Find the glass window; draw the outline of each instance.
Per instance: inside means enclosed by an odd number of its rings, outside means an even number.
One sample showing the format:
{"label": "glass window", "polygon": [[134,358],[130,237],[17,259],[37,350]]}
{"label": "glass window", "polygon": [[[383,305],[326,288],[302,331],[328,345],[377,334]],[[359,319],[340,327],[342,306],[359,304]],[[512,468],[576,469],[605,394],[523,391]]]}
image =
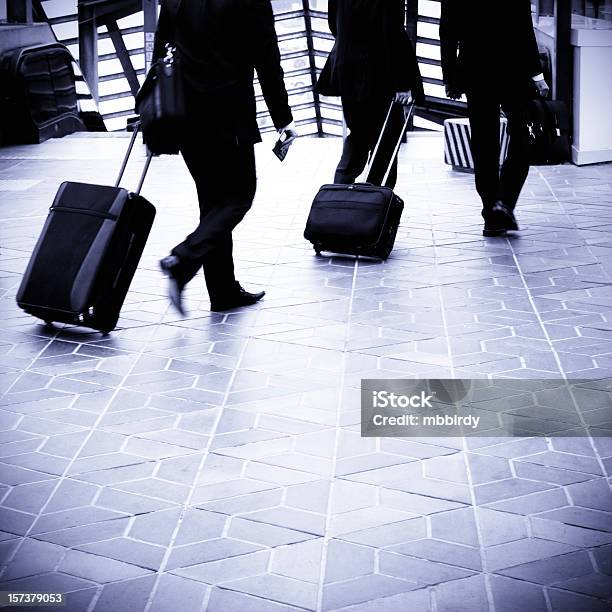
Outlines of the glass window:
{"label": "glass window", "polygon": [[572,27],[577,28],[600,29],[612,29],[612,0],[572,0]]}
{"label": "glass window", "polygon": [[[612,0],[572,0],[572,27],[579,29],[612,29]],[[554,22],[555,6],[555,0],[537,0],[535,10],[538,20],[538,28],[547,31],[555,26],[549,25]]]}

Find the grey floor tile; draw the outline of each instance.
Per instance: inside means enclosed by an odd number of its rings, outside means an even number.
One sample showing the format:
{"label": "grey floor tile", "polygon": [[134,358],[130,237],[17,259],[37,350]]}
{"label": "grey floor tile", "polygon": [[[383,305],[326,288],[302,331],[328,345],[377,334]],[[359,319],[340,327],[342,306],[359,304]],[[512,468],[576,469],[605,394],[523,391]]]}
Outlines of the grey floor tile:
{"label": "grey floor tile", "polygon": [[211,585],[223,584],[232,581],[252,576],[264,575],[268,566],[270,555],[270,551],[259,551],[235,557],[226,558],[216,561],[207,562],[173,570],[172,573]]}
{"label": "grey floor tile", "polygon": [[593,573],[593,567],[588,555],[586,552],[575,552],[555,557],[551,557],[501,570],[501,574],[521,580],[525,580],[539,584],[549,585],[557,583],[562,583],[577,577],[581,577]]}
{"label": "grey floor tile", "polygon": [[2,576],[2,580],[13,580],[27,577],[54,571],[57,567],[64,556],[66,550],[60,546],[45,542],[38,541],[34,539],[26,538],[15,552]]}
{"label": "grey floor tile", "polygon": [[485,582],[484,577],[479,575],[441,584],[435,587],[435,593],[436,609],[440,612],[486,612],[491,609]]}
{"label": "grey floor tile", "polygon": [[419,540],[389,547],[387,551],[420,559],[426,559],[434,562],[438,562],[463,568],[478,571],[482,569],[480,550],[476,547],[467,546],[430,538]]}
{"label": "grey floor tile", "polygon": [[321,538],[275,548],[272,554],[270,569],[272,573],[307,582],[318,584],[321,577],[321,570],[323,550],[323,539]]}
{"label": "grey floor tile", "polygon": [[125,534],[129,527],[130,517],[125,517],[81,526],[67,527],[69,528],[33,535],[36,539],[53,543],[66,547],[70,547],[97,542],[108,539],[120,537]]}
{"label": "grey floor tile", "polygon": [[163,547],[137,541],[125,537],[79,545],[76,549],[78,550],[132,564],[146,569],[157,570],[161,567],[165,551]]}
{"label": "grey floor tile", "polygon": [[151,573],[151,571],[137,566],[125,563],[101,556],[87,553],[75,550],[69,550],[58,567],[58,570],[69,575],[93,581],[97,583],[108,583],[146,575]]}
{"label": "grey floor tile", "polygon": [[317,588],[315,584],[272,574],[263,574],[225,583],[226,588],[253,595],[298,608],[309,609],[317,608]]}
{"label": "grey floor tile", "polygon": [[474,575],[474,572],[466,569],[441,563],[433,562],[429,560],[413,558],[385,551],[380,554],[380,563],[379,570],[382,574],[416,582],[421,585],[433,585],[461,579]]}
{"label": "grey floor tile", "polygon": [[508,568],[511,568],[535,561],[555,557],[576,551],[574,546],[546,540],[527,538],[489,547],[485,550],[487,565],[491,571],[497,571]]}
{"label": "grey floor tile", "polygon": [[144,576],[144,577],[132,579],[105,585],[93,609],[99,612],[103,612],[113,609],[128,609],[137,612],[144,612],[148,601],[149,595],[153,587],[155,580],[155,576]]}
{"label": "grey floor tile", "polygon": [[543,590],[542,588],[527,582],[501,577],[495,576],[491,578],[491,587],[495,609],[501,612],[517,612],[528,610],[535,612],[543,612],[547,610],[547,606]]}
{"label": "grey floor tile", "polygon": [[333,539],[328,543],[325,570],[325,583],[329,583],[340,582],[375,573],[376,561],[376,550],[370,547],[362,546],[338,540]]}
{"label": "grey floor tile", "polygon": [[359,531],[355,531],[342,535],[338,538],[351,542],[377,547],[387,547],[415,540],[419,540],[427,536],[427,525],[424,519],[420,517],[383,525]]}
{"label": "grey floor tile", "polygon": [[196,543],[174,547],[166,564],[166,568],[169,570],[186,567],[239,556],[262,550],[263,546],[245,542],[230,538],[215,538]]}
{"label": "grey floor tile", "polygon": [[572,578],[556,583],[561,588],[574,592],[610,600],[612,597],[612,583],[607,575],[595,573]]}
{"label": "grey floor tile", "polygon": [[322,610],[329,610],[346,607],[409,592],[420,587],[415,583],[377,574],[369,576],[329,585],[324,588]]}
{"label": "grey floor tile", "polygon": [[505,512],[494,510],[487,508],[476,508],[476,519],[478,524],[480,539],[484,546],[492,546],[518,540],[528,536],[528,524],[525,518],[521,516]]}
{"label": "grey floor tile", "polygon": [[555,612],[564,612],[568,610],[579,610],[582,612],[607,612],[610,603],[602,600],[566,591],[555,589],[548,589],[548,596],[551,603],[552,610]]}
{"label": "grey floor tile", "polygon": [[295,607],[252,596],[239,592],[222,588],[213,588],[206,609],[210,612],[225,612],[229,610],[240,612],[292,612],[297,609]]}
{"label": "grey floor tile", "polygon": [[[187,610],[198,610],[202,607],[204,600],[210,590],[206,585],[171,574],[164,574],[160,576],[158,584],[149,609],[152,612],[164,612],[169,609],[176,607],[178,602]],[[209,602],[209,609],[212,609]]]}

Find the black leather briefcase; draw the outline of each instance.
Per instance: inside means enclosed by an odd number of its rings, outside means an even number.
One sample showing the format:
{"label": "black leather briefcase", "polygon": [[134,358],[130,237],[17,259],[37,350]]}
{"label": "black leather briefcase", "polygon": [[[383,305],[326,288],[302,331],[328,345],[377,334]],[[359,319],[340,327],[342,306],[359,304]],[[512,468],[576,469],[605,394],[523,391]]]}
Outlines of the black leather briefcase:
{"label": "black leather briefcase", "polygon": [[[368,182],[349,185],[335,184],[328,184],[321,187],[313,202],[304,233],[304,237],[312,243],[317,254],[326,251],[354,255],[375,257],[385,260],[389,257],[394,245],[404,205],[403,201],[389,188]],[[403,127],[399,134],[394,134],[396,141],[382,184],[386,182],[399,149],[407,125],[415,105],[411,105],[404,113]],[[383,141],[388,138],[388,128],[395,103],[392,103],[378,142],[366,171],[368,177]]]}
{"label": "black leather briefcase", "polygon": [[529,131],[529,152],[531,165],[553,165],[560,164],[570,161],[569,117],[566,105],[560,101],[553,101],[536,99],[531,101],[529,106],[527,127]]}
{"label": "black leather briefcase", "polygon": [[135,129],[115,187],[65,181],[59,188],[17,293],[17,303],[24,311],[49,323],[60,322],[89,327],[107,333],[116,326],[123,303],[140,259],[155,216],[155,207],[139,194],[143,182],[151,160],[148,156],[136,194],[118,186],[138,133]]}
{"label": "black leather briefcase", "polygon": [[180,59],[176,54],[176,48],[166,43],[166,56],[153,64],[150,69],[142,86],[136,96],[136,110],[140,116],[144,142],[152,153],[156,155],[178,153],[186,115],[183,76]]}

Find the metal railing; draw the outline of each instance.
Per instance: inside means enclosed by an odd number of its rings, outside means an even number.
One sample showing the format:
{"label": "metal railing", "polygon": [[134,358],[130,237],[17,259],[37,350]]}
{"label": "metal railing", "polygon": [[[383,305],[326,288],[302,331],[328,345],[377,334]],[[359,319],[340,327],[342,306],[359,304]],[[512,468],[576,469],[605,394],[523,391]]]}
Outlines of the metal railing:
{"label": "metal railing", "polygon": [[407,5],[408,22],[407,26],[414,39],[418,62],[423,80],[426,102],[425,108],[419,111],[420,127],[428,129],[441,129],[444,118],[466,115],[466,106],[464,102],[451,100],[446,98],[442,76],[440,53],[439,27],[440,21],[440,0],[418,0],[418,2],[411,0]]}
{"label": "metal railing", "polygon": [[[338,99],[319,97],[312,88],[333,44],[333,37],[328,29],[326,3],[310,0],[272,1],[289,99],[302,134],[342,135],[342,110]],[[116,19],[117,31],[101,26],[97,27],[97,58],[92,91],[109,130],[124,129],[128,117],[134,114],[134,87],[143,81],[145,73],[144,13],[139,9]],[[438,30],[439,18],[439,0],[411,0],[407,5],[407,25],[416,47],[420,67],[424,78],[428,110],[418,110],[415,125],[434,129],[444,116],[464,114],[463,104],[447,100],[444,96],[440,70]],[[79,13],[76,0],[42,0],[41,4],[58,39],[66,45],[83,66],[83,40],[79,41]],[[273,128],[256,79],[258,122],[263,132]],[[142,6],[142,0],[135,2],[115,1],[120,5]],[[87,5],[99,6],[105,2],[88,0]],[[118,53],[117,42],[123,45],[125,51]]]}
{"label": "metal railing", "polygon": [[[301,0],[299,9],[287,11],[274,8],[283,66],[291,105],[302,134],[341,134],[341,108],[333,101],[318,101],[312,86],[322,65],[321,60],[327,53],[330,47],[325,13],[321,11],[310,11],[308,0]],[[94,75],[88,75],[91,88],[109,130],[120,130],[125,128],[128,117],[134,114],[134,78],[141,84],[145,75],[144,12],[134,10],[131,14],[119,17],[116,21],[121,40],[125,49],[122,58],[116,47],[117,37],[113,42],[113,33],[106,25],[97,25],[97,58]],[[87,59],[83,57],[84,40],[79,40],[79,11],[76,0],[42,0],[41,4],[59,41],[65,44],[82,66]],[[262,131],[273,129],[256,79],[258,119]]]}

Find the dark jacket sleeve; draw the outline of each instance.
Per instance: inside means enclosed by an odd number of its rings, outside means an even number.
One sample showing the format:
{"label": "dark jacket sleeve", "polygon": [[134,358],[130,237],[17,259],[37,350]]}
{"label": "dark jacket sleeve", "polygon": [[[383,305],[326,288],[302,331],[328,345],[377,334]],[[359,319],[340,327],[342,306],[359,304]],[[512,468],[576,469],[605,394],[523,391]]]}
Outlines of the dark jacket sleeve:
{"label": "dark jacket sleeve", "polygon": [[388,52],[390,67],[391,86],[396,92],[412,90],[414,99],[420,102],[422,98],[422,85],[415,50],[405,27],[405,7],[404,0],[385,0],[384,25],[384,34],[389,46]]}
{"label": "dark jacket sleeve", "polygon": [[338,36],[337,35],[337,19],[338,11],[337,0],[328,0],[328,22],[329,28],[334,37]]}
{"label": "dark jacket sleeve", "polygon": [[293,120],[292,113],[288,103],[288,96],[285,86],[278,41],[275,29],[273,12],[270,0],[252,0],[252,19],[249,26],[252,32],[252,42],[255,67],[266,103],[271,115],[274,124],[277,129],[283,128]]}
{"label": "dark jacket sleeve", "polygon": [[439,30],[440,38],[440,43],[441,63],[443,75],[443,81],[447,86],[454,87],[458,86],[458,54],[460,35],[459,33],[460,29],[461,9],[458,0],[441,0],[441,13]]}
{"label": "dark jacket sleeve", "polygon": [[172,30],[172,22],[173,18],[165,4],[162,2],[154,40],[153,63],[166,55],[165,44],[170,41]]}
{"label": "dark jacket sleeve", "polygon": [[532,20],[531,13],[531,2],[528,0],[524,0],[522,7],[523,14],[521,16],[524,23],[525,33],[527,68],[531,77],[535,76],[542,73],[542,66]]}

